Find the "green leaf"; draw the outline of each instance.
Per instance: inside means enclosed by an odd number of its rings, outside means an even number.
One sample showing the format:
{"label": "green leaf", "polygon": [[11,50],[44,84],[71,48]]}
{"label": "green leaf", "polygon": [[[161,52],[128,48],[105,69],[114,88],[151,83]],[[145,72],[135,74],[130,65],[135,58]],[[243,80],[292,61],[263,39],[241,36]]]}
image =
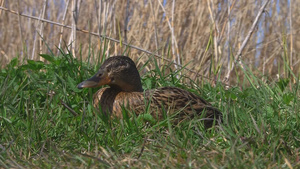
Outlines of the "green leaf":
{"label": "green leaf", "polygon": [[8,67],[13,67],[17,66],[18,62],[18,58],[16,57],[12,59],[9,64]]}
{"label": "green leaf", "polygon": [[71,89],[72,90],[75,92],[80,92],[82,91],[78,89],[77,86],[76,82],[69,76],[67,77],[68,85]]}
{"label": "green leaf", "polygon": [[288,84],[289,83],[289,79],[280,79],[277,83],[278,87],[282,90],[280,91],[284,91],[284,90]]}
{"label": "green leaf", "polygon": [[152,87],[152,83],[150,78],[146,78],[148,79],[144,80],[145,85],[147,89],[151,89]]}
{"label": "green leaf", "polygon": [[284,104],[289,105],[290,102],[294,99],[294,95],[291,93],[285,93],[282,98],[283,99],[283,103],[286,103]]}
{"label": "green leaf", "polygon": [[53,63],[55,62],[55,58],[54,57],[47,54],[40,54],[41,57],[50,62]]}
{"label": "green leaf", "polygon": [[28,66],[27,68],[34,70],[39,70],[45,67],[43,66],[46,65],[42,62],[41,61],[27,60]]}
{"label": "green leaf", "polygon": [[151,114],[146,113],[144,114],[140,114],[137,119],[140,120],[147,122],[148,122],[153,125],[158,122],[156,120]]}

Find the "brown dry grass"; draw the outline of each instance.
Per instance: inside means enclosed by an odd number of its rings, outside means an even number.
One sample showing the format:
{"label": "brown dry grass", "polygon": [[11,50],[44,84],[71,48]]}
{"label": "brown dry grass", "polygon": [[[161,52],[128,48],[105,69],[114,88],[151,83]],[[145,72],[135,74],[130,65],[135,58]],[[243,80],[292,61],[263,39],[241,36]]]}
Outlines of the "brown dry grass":
{"label": "brown dry grass", "polygon": [[[261,5],[264,0],[239,1],[231,0],[229,5],[226,1],[201,1],[197,0],[183,1],[168,1],[164,4],[158,0],[141,1],[135,0],[103,1],[81,0],[77,1],[77,11],[73,0],[34,1],[30,0],[0,0],[0,6],[19,13],[37,17],[70,26],[96,33],[101,32],[101,34],[141,48],[162,56],[182,65],[188,64],[187,68],[212,79],[213,72],[218,73],[221,65],[221,78],[223,78],[233,62],[233,58],[236,54],[249,31]],[[298,36],[300,21],[298,17],[300,12],[296,7],[300,5],[300,0],[295,0],[290,4],[286,1],[271,1],[267,6],[261,18],[248,43],[242,53],[242,60],[252,71],[258,70],[266,76],[273,78],[277,75],[287,77],[290,73],[284,66],[285,62],[292,69],[294,73],[299,74],[300,70],[299,56],[300,40]],[[86,58],[89,54],[89,48],[93,48],[95,55],[103,50],[103,38],[79,31],[75,34],[71,29],[27,17],[16,15],[8,11],[0,10],[0,61],[2,66],[6,64],[14,57],[18,56],[22,59],[33,59],[40,60],[38,53],[49,53],[45,43],[57,54],[57,46],[62,47],[72,45],[75,56],[79,57],[79,52]],[[122,54],[126,46],[109,40],[108,46],[110,55]],[[129,54],[133,59],[142,56],[145,60],[150,56],[141,50],[131,49]],[[230,81],[236,81],[235,76],[243,74],[241,70],[233,71]],[[160,64],[167,64],[162,59],[158,59]],[[73,11],[78,20],[73,20]],[[193,78],[194,73],[187,72]]]}

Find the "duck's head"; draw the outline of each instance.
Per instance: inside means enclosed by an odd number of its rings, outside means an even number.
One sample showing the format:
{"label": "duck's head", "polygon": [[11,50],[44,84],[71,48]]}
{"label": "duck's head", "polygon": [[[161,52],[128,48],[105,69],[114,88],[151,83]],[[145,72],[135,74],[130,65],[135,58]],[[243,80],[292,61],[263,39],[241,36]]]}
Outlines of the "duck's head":
{"label": "duck's head", "polygon": [[78,84],[78,88],[80,89],[85,88],[90,88],[97,87],[105,85],[109,85],[112,88],[128,92],[139,92],[143,91],[141,83],[140,75],[139,74],[135,64],[129,57],[125,56],[113,56],[104,61],[99,70],[93,77]]}

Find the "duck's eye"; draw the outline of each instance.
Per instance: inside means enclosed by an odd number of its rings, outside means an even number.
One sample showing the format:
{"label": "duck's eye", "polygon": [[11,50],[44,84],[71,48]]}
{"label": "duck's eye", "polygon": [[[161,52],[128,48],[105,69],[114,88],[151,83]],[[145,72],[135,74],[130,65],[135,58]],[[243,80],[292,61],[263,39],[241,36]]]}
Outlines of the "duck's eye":
{"label": "duck's eye", "polygon": [[102,75],[102,73],[100,73],[96,76],[101,77]]}

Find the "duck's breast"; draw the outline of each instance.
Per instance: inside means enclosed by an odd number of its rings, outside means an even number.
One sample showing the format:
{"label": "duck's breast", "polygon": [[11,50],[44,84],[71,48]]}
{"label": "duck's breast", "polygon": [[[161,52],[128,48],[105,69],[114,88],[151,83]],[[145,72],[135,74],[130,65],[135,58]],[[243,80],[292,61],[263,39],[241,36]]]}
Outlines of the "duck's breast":
{"label": "duck's breast", "polygon": [[137,114],[138,114],[142,113],[145,107],[144,95],[143,92],[124,92],[116,90],[114,90],[110,88],[103,88],[99,90],[94,94],[94,106],[95,108],[99,108],[99,104],[100,105],[103,112],[106,113],[110,114],[113,116],[122,117],[122,111],[124,108],[133,111]]}

